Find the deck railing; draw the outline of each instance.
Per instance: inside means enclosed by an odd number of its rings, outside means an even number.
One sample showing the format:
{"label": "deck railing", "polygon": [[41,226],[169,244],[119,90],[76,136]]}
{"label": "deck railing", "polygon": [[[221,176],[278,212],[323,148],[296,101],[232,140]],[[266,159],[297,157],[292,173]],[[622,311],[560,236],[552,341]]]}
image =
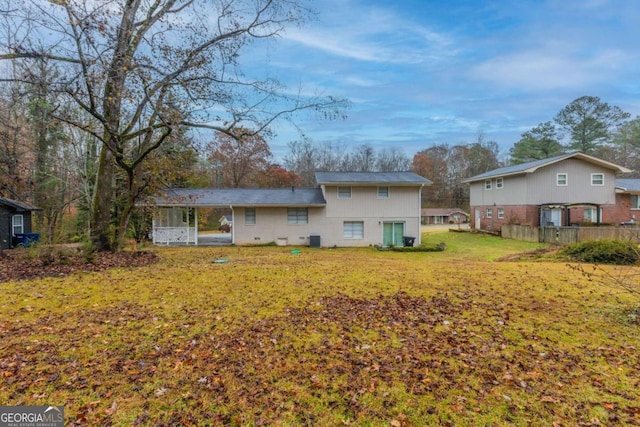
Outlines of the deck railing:
{"label": "deck railing", "polygon": [[182,245],[197,244],[197,235],[195,227],[153,227],[153,244],[161,245],[182,244]]}

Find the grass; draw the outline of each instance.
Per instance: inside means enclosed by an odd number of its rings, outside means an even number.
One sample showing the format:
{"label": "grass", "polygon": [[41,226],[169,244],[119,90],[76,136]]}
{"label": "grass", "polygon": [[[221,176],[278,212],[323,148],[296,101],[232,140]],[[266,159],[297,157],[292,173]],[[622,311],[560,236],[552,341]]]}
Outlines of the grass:
{"label": "grass", "polygon": [[[283,247],[155,248],[162,261],[152,266],[3,284],[0,306],[0,401],[10,405],[64,405],[68,425],[264,425],[287,426],[307,425],[406,426],[435,425],[627,425],[640,422],[639,325],[626,314],[640,304],[636,297],[558,262],[494,262],[505,255],[538,249],[538,245],[467,233],[430,233],[423,236],[425,244],[447,243],[446,252],[412,253],[381,252],[371,248],[322,250],[302,248],[298,255]],[[226,257],[228,264],[213,264],[213,260]]]}

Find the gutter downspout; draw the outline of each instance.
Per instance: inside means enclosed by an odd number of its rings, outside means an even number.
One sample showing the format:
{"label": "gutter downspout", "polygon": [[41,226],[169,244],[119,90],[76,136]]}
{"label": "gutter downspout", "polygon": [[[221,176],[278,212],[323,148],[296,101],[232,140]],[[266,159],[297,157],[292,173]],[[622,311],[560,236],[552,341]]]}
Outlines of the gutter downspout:
{"label": "gutter downspout", "polygon": [[232,239],[231,244],[234,245],[235,245],[235,237],[236,221],[234,209],[232,205],[230,205],[230,208],[232,212],[232,225],[231,229]]}
{"label": "gutter downspout", "polygon": [[421,202],[422,190],[425,184],[421,184],[419,189],[418,196],[419,203],[418,204],[418,233],[417,238],[418,242],[417,246],[419,246],[422,244],[421,239],[421,207],[422,203]]}

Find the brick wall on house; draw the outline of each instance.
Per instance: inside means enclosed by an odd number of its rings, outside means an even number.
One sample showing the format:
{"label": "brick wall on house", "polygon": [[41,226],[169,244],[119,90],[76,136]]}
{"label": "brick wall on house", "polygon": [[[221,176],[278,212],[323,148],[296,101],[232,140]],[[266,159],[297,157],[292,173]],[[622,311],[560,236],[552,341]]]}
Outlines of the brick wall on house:
{"label": "brick wall on house", "polygon": [[[601,205],[602,213],[601,223],[606,224],[618,225],[623,222],[629,221],[632,217],[632,214],[630,210],[630,196],[627,194],[616,194],[616,205]],[[572,224],[579,224],[584,222],[584,212],[585,206],[571,208],[571,215],[570,220]]]}
{"label": "brick wall on house", "polygon": [[[611,209],[611,220],[606,222],[618,223],[629,221],[637,212],[631,210],[631,194],[616,194],[616,204]],[[635,220],[637,223],[640,218],[635,218]]]}
{"label": "brick wall on house", "polygon": [[[503,224],[515,224],[535,226],[539,226],[539,210],[537,206],[520,206],[501,206],[487,205],[474,207],[471,216],[471,224],[472,228],[478,228],[475,223],[475,210],[478,209],[481,211],[481,225],[479,229],[499,232]],[[500,218],[498,215],[498,209],[504,209],[504,217]],[[487,218],[487,210],[492,209],[492,218]]]}
{"label": "brick wall on house", "polygon": [[[474,207],[471,214],[471,224],[472,228],[477,228],[475,221],[475,210],[479,208],[482,214],[481,219],[481,225],[480,229],[499,232],[503,224],[509,224],[528,225],[534,227],[540,226],[539,219],[540,215],[538,206],[502,206],[487,205]],[[630,209],[630,202],[628,194],[616,194],[616,205],[602,205],[602,214],[601,223],[618,225],[622,222],[629,221],[634,213]],[[570,220],[572,224],[579,224],[584,222],[584,206],[571,208],[570,215]],[[504,218],[498,218],[498,209],[504,209]],[[492,218],[487,218],[487,210],[492,209]],[[640,216],[634,220],[640,222]]]}

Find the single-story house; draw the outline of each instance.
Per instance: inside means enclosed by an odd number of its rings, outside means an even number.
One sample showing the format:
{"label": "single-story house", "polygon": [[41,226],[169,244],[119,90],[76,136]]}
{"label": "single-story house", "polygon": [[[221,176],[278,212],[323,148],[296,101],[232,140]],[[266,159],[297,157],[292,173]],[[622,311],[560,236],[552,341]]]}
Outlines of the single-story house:
{"label": "single-story house", "polygon": [[224,216],[220,217],[219,222],[221,226],[227,226],[232,227],[233,224],[232,215],[222,215]]}
{"label": "single-story house", "polygon": [[264,244],[274,242],[281,245],[340,246],[403,245],[404,237],[414,237],[419,245],[420,239],[420,222],[421,190],[424,185],[430,185],[431,181],[411,172],[317,172],[316,176],[317,188],[242,189],[168,189],[152,203],[156,206],[152,228],[154,244],[198,244],[197,208],[229,208],[232,212],[232,244]]}
{"label": "single-story house", "polygon": [[471,227],[479,230],[500,231],[501,226],[506,223],[536,226],[562,226],[584,224],[616,224],[630,220],[630,209],[620,204],[619,188],[616,179],[616,174],[632,172],[629,169],[580,152],[573,152],[549,158],[501,168],[468,178],[462,182],[470,183]]}
{"label": "single-story house", "polygon": [[428,225],[431,224],[457,224],[466,223],[468,220],[469,214],[461,209],[453,208],[425,208],[421,210],[422,224]]}
{"label": "single-story house", "polygon": [[27,203],[2,197],[0,197],[0,243],[3,249],[7,249],[12,248],[22,243],[26,243],[25,238],[32,240],[37,240],[37,235],[32,232],[32,212],[40,209]]}

